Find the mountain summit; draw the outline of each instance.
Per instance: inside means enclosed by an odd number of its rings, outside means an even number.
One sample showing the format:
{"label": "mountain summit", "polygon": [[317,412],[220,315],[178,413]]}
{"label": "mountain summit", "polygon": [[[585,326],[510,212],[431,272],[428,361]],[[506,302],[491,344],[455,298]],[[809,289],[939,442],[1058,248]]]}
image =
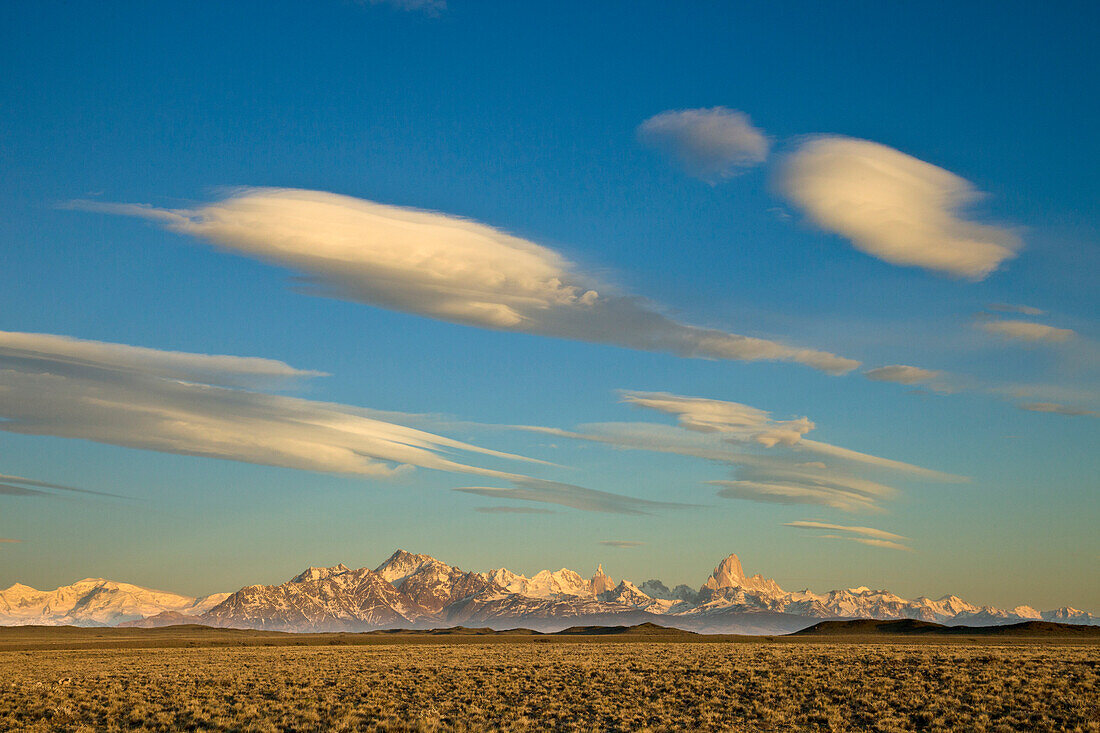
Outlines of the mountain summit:
{"label": "mountain summit", "polygon": [[821,593],[784,591],[775,581],[758,574],[746,577],[737,554],[724,558],[697,591],[683,584],[672,590],[655,578],[638,585],[624,579],[617,583],[599,565],[590,579],[568,569],[542,570],[529,577],[501,568],[486,572],[467,571],[427,555],[398,550],[376,568],[310,567],[280,585],[249,585],[231,594],[217,594],[198,599],[101,579],[88,579],[47,592],[16,584],[0,592],[0,625],[44,624],[157,626],[184,623],[285,631],[362,631],[386,628],[433,628],[458,625],[475,625],[501,629],[523,627],[550,632],[577,625],[628,625],[647,623],[709,633],[775,634],[795,631],[829,619],[909,619],[958,625],[1004,624],[1038,619],[1100,626],[1100,618],[1070,607],[1040,613],[1026,605],[1008,611],[969,603],[956,596],[907,598],[863,586]]}

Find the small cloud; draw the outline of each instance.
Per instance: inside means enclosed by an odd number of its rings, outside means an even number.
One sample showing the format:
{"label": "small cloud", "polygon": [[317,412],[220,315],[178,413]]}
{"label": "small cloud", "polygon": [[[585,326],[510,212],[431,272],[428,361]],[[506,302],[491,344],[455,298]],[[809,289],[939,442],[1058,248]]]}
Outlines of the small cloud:
{"label": "small cloud", "polygon": [[901,266],[913,266],[957,277],[981,280],[1005,261],[1015,256],[1021,242],[1007,229],[968,221],[958,215],[957,210],[981,196],[969,182],[950,172],[886,146],[871,141],[832,136],[811,138],[786,160],[781,173],[780,189],[820,227],[848,238],[856,249],[889,263]]}
{"label": "small cloud", "polygon": [[646,120],[638,128],[637,133],[640,143],[661,152],[674,160],[687,174],[713,184],[736,175],[746,168],[759,164],[767,158],[769,143],[765,135],[751,124],[751,120],[745,113],[723,107],[664,111]]}
{"label": "small cloud", "polygon": [[386,5],[398,10],[423,12],[429,15],[435,16],[447,9],[447,5],[446,0],[360,0],[360,4],[367,3],[371,5]]}
{"label": "small cloud", "polygon": [[1028,321],[1008,320],[984,320],[977,323],[977,327],[987,332],[1006,339],[1037,343],[1061,343],[1073,338],[1077,335],[1073,330],[1053,327],[1048,325]]}
{"label": "small cloud", "polygon": [[1030,411],[1063,415],[1068,416],[1094,416],[1098,413],[1090,410],[1049,402],[1030,402],[1016,405],[1020,409]]}
{"label": "small cloud", "polygon": [[551,481],[520,477],[512,480],[513,488],[501,487],[473,486],[454,488],[455,491],[499,499],[514,500],[555,504],[585,511],[634,515],[647,514],[650,510],[687,507],[686,504],[653,501]]}
{"label": "small cloud", "polygon": [[639,547],[644,545],[644,542],[636,541],[607,540],[598,542],[601,545],[623,549],[627,549]]}
{"label": "small cloud", "polygon": [[1036,316],[1042,315],[1046,312],[1041,309],[1025,305],[1021,305],[1001,303],[991,303],[986,306],[988,310],[997,312],[1014,313],[1025,315]]}
{"label": "small cloud", "polygon": [[869,370],[864,372],[864,376],[871,380],[911,385],[927,382],[942,375],[941,371],[930,370],[912,366],[902,365],[889,365]]}
{"label": "small cloud", "polygon": [[875,547],[904,551],[909,552],[913,552],[912,548],[893,541],[868,538],[844,536],[825,534],[827,535],[818,535],[819,538],[827,539],[851,541]]}
{"label": "small cloud", "polygon": [[475,511],[490,514],[546,514],[555,513],[550,510],[546,509],[530,507],[492,506],[490,507],[475,507]]}
{"label": "small cloud", "polygon": [[9,543],[21,543],[22,541],[17,539],[5,538],[0,538],[0,544]]}
{"label": "small cloud", "polygon": [[800,520],[782,524],[784,526],[798,529],[839,531],[855,535],[890,541],[904,541],[909,539],[903,536],[870,527],[862,526],[841,525],[810,520]]}
{"label": "small cloud", "polygon": [[675,416],[682,427],[692,431],[721,433],[729,439],[758,443],[767,447],[778,445],[793,445],[799,442],[803,435],[814,429],[814,423],[805,417],[782,421],[772,419],[769,412],[744,404],[707,398],[691,397],[662,392],[648,392],[620,391],[623,402]]}
{"label": "small cloud", "polygon": [[[129,498],[120,495],[84,489],[27,478],[19,476],[0,474],[0,494],[19,496],[55,496],[54,492],[41,490],[46,489],[114,498]],[[0,425],[4,421],[0,420]]]}

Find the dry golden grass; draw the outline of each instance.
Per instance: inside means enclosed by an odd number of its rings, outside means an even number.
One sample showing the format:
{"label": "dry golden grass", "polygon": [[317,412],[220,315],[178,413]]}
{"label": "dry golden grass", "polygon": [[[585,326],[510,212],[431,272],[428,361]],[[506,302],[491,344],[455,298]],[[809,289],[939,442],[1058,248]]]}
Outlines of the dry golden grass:
{"label": "dry golden grass", "polygon": [[404,729],[716,730],[1055,730],[1100,731],[1100,646],[847,644],[532,643],[277,647],[0,651],[0,730],[242,730],[246,731]]}

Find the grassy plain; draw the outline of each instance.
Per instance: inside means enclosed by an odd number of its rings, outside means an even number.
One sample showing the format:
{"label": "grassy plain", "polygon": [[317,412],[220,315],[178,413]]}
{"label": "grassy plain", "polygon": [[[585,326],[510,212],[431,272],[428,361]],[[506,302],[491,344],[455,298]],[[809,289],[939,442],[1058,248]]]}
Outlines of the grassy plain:
{"label": "grassy plain", "polygon": [[145,648],[126,647],[141,636],[118,634],[102,648],[80,647],[94,631],[70,632],[67,641],[51,646],[41,642],[52,635],[28,629],[20,642],[9,633],[0,638],[0,730],[229,730],[258,731],[386,729],[413,730],[551,729],[556,730],[881,730],[1100,731],[1100,644],[1025,640],[918,642],[909,639],[774,641],[682,636],[674,640],[540,637],[372,636],[370,642],[343,643],[337,634],[302,637],[228,632],[224,637],[192,629],[190,639],[147,635]]}

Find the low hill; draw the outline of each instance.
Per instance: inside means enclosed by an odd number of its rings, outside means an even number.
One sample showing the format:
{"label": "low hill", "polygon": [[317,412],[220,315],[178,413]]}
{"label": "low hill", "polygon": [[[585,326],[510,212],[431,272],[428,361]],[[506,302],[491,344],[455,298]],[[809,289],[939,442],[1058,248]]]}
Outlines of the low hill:
{"label": "low hill", "polygon": [[1028,621],[1012,624],[984,626],[951,626],[910,619],[887,621],[867,619],[823,621],[789,636],[818,636],[935,635],[1025,637],[1075,637],[1100,638],[1100,627],[1041,621]]}
{"label": "low hill", "polygon": [[596,636],[619,635],[666,636],[700,636],[696,632],[662,626],[648,622],[628,626],[574,626],[555,632],[550,635],[567,636]]}

